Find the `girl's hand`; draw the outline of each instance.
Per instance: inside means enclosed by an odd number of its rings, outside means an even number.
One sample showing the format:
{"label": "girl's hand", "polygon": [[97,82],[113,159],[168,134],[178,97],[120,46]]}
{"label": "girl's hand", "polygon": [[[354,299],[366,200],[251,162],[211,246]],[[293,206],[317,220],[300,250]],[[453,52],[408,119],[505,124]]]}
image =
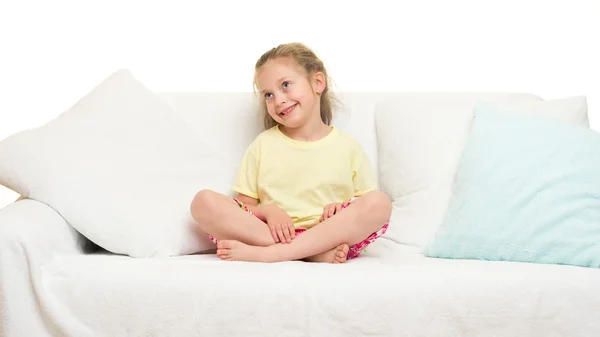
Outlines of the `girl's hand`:
{"label": "girl's hand", "polygon": [[271,232],[273,238],[276,243],[290,243],[295,237],[295,227],[293,222],[290,216],[283,210],[276,206],[272,205],[267,207],[264,211],[265,218],[268,226]]}
{"label": "girl's hand", "polygon": [[342,210],[343,203],[333,203],[326,205],[324,208],[324,210],[319,222],[321,222],[329,218],[338,213]]}

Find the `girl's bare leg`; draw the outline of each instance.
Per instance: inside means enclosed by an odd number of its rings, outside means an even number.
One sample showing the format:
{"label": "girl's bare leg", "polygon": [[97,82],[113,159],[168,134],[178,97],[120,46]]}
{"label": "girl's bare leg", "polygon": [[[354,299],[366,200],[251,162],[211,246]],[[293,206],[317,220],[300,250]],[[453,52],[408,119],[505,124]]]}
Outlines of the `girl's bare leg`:
{"label": "girl's bare leg", "polygon": [[267,262],[273,262],[297,260],[323,253],[345,244],[351,246],[360,242],[381,228],[390,219],[392,205],[386,194],[380,191],[373,191],[355,200],[343,211],[328,219],[313,228],[298,236],[290,244],[274,244],[267,247],[258,247],[235,239],[219,241],[218,250],[222,259],[229,260]]}
{"label": "girl's bare leg", "polygon": [[237,203],[231,197],[209,190],[203,190],[197,193],[190,206],[191,214],[202,230],[210,234],[220,242],[223,240],[232,240],[254,246],[269,246],[275,244],[273,238],[267,225],[255,216],[241,209]]}

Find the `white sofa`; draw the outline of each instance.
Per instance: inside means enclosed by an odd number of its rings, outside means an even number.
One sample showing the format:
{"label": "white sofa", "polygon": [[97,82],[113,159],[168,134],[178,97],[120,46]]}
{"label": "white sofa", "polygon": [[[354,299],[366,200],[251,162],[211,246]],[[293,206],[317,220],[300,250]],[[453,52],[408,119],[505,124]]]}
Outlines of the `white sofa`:
{"label": "white sofa", "polygon": [[[597,336],[600,330],[600,270],[561,265],[425,258],[422,253],[438,226],[449,196],[453,171],[467,136],[471,107],[476,100],[490,100],[507,104],[533,104],[544,100],[531,94],[473,93],[343,93],[338,96],[343,104],[333,124],[353,135],[360,141],[380,175],[380,184],[394,202],[390,231],[369,248],[362,257],[342,265],[314,264],[299,262],[264,264],[219,261],[212,253],[141,258],[111,253],[88,241],[52,207],[33,198],[18,201],[0,210],[0,336],[12,337],[29,336],[427,336]],[[235,165],[250,141],[260,130],[252,93],[162,93],[160,98]],[[384,129],[394,122],[385,118],[401,119],[398,129]],[[587,111],[580,111],[578,122],[587,123]],[[232,175],[228,168],[223,174]]]}

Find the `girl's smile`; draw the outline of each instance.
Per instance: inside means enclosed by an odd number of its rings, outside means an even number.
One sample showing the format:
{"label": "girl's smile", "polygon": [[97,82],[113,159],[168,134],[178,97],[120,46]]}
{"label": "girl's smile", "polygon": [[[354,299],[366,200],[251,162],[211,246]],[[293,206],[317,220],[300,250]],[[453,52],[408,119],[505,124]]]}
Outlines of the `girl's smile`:
{"label": "girl's smile", "polygon": [[291,106],[284,109],[279,112],[278,113],[279,116],[283,118],[285,118],[289,116],[295,109],[298,104],[299,103],[296,103]]}

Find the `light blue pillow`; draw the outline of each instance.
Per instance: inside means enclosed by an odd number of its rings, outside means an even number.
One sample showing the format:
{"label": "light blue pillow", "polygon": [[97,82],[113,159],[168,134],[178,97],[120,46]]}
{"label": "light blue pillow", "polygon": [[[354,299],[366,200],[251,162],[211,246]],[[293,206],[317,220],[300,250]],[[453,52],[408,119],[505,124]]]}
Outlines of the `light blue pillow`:
{"label": "light blue pillow", "polygon": [[467,144],[462,156],[455,181],[452,199],[443,222],[434,239],[424,252],[427,257],[560,264],[600,268],[600,134],[587,128],[559,121],[551,117],[528,113],[505,111],[489,103],[480,103],[475,106],[475,116]]}

